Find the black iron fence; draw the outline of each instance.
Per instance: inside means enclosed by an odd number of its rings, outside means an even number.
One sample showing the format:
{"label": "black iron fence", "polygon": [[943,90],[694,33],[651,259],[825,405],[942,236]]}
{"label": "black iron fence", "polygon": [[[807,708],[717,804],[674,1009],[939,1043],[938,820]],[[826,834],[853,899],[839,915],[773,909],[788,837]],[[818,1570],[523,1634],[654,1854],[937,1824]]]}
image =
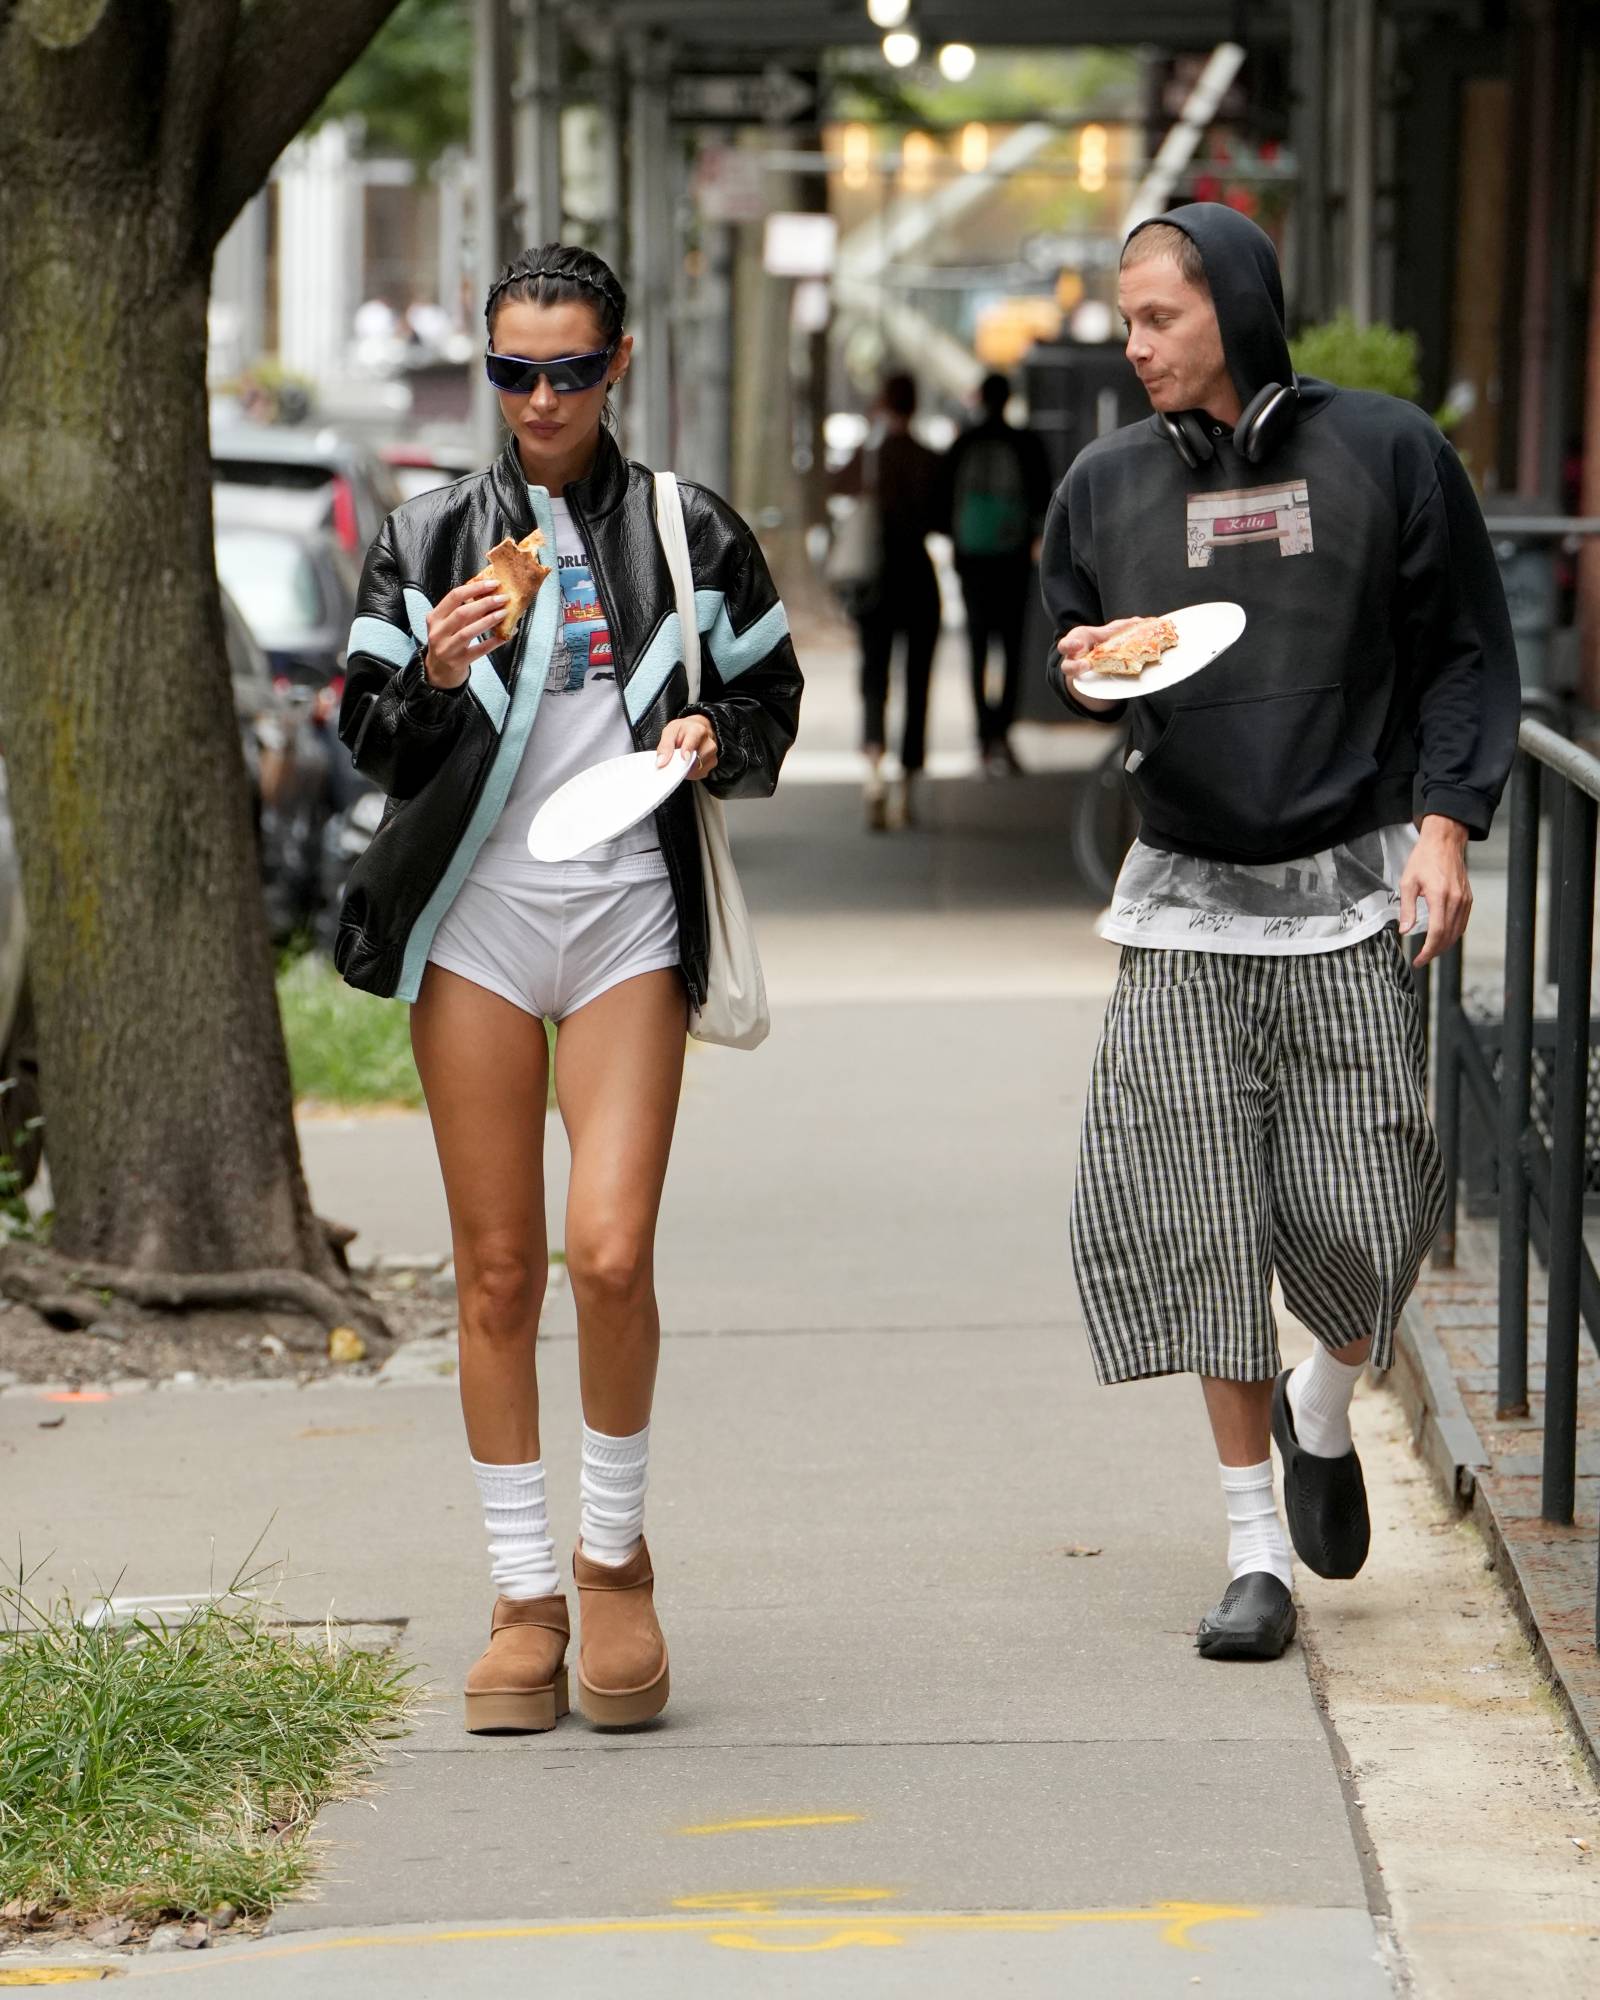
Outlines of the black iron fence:
{"label": "black iron fence", "polygon": [[[1434,1029],[1435,1112],[1448,1182],[1447,1210],[1434,1253],[1437,1264],[1454,1264],[1462,1177],[1464,1098],[1491,1139],[1498,1234],[1498,1410],[1505,1418],[1527,1415],[1530,1245],[1547,1265],[1548,1295],[1545,1330],[1542,1514],[1550,1522],[1571,1523],[1575,1498],[1579,1353],[1583,1328],[1600,1350],[1600,1282],[1583,1234],[1586,1189],[1600,1192],[1600,1164],[1594,1158],[1597,1088],[1590,1070],[1597,814],[1600,810],[1600,761],[1537,719],[1524,717],[1508,798],[1509,841],[1503,1002],[1498,1010],[1471,1012],[1463,1003],[1463,949],[1459,945],[1436,963]],[[1535,978],[1542,833],[1550,856],[1543,907],[1547,941],[1545,981]]]}

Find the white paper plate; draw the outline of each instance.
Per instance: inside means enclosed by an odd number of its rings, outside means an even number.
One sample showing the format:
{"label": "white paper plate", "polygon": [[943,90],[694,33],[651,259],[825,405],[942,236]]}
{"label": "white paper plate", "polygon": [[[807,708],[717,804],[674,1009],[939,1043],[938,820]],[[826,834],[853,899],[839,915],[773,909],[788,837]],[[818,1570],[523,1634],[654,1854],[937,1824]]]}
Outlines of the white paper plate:
{"label": "white paper plate", "polygon": [[550,796],[535,815],[526,840],[531,857],[546,864],[571,860],[595,846],[619,836],[648,817],[687,778],[693,762],[691,753],[681,752],[658,769],[655,750],[648,750],[606,760],[581,772]]}
{"label": "white paper plate", "polygon": [[1208,601],[1167,613],[1178,633],[1178,644],[1135,679],[1089,671],[1076,678],[1071,685],[1096,699],[1122,700],[1164,691],[1203,669],[1235,642],[1245,629],[1246,615],[1241,605],[1231,601]]}

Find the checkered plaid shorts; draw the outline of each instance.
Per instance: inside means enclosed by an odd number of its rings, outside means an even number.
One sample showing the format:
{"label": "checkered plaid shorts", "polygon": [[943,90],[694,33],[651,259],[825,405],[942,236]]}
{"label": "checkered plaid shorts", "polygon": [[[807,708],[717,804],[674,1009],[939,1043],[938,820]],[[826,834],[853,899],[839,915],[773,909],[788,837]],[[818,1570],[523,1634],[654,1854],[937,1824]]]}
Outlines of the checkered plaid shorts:
{"label": "checkered plaid shorts", "polygon": [[1330,953],[1274,957],[1126,947],[1095,1058],[1071,1214],[1074,1265],[1098,1375],[1106,1384],[1182,1370],[1239,1381],[1270,1379],[1280,1366],[1270,1289],[1276,1272],[1290,1310],[1331,1348],[1371,1336],[1374,1367],[1391,1365],[1394,1327],[1443,1212],[1443,1174],[1427,1108],[1421,1019],[1405,955],[1393,928]]}

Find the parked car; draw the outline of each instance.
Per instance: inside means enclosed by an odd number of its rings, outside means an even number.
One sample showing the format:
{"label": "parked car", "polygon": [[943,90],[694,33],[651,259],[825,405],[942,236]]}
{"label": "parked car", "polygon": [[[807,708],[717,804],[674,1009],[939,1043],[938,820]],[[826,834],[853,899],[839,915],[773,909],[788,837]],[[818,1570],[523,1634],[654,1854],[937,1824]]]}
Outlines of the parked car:
{"label": "parked car", "polygon": [[214,490],[216,560],[219,576],[267,657],[274,679],[322,690],[342,675],[346,642],[353,617],[358,576],[353,563],[321,521],[317,496],[219,484]]}
{"label": "parked car", "polygon": [[39,1070],[33,1009],[27,974],[27,927],[4,760],[0,757],[0,1155],[4,1156],[4,1178],[0,1193],[24,1192],[37,1177],[43,1154]]}
{"label": "parked car", "polygon": [[251,795],[265,905],[271,935],[281,943],[305,927],[315,906],[322,828],[330,809],[330,745],[317,704],[336,704],[337,696],[274,678],[269,661],[226,588],[222,596],[229,670]]}
{"label": "parked car", "polygon": [[315,945],[331,959],[337,931],[338,915],[349,873],[379,829],[385,804],[383,794],[357,776],[358,793],[345,808],[330,816],[323,827],[318,906],[310,927]]}
{"label": "parked car", "polygon": [[213,479],[220,484],[315,496],[318,524],[328,530],[347,557],[359,561],[401,496],[389,469],[373,450],[327,428],[276,426],[239,421],[220,425],[212,437]]}
{"label": "parked car", "polygon": [[465,446],[418,443],[400,443],[382,447],[380,454],[404,499],[408,500],[478,469],[478,458]]}

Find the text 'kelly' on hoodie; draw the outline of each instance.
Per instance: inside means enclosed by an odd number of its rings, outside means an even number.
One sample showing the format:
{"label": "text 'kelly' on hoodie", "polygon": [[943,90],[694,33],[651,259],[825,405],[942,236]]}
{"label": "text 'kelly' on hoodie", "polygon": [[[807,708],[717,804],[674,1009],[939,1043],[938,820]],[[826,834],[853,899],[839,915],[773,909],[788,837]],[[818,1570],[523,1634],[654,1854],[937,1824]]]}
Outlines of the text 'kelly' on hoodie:
{"label": "text 'kelly' on hoodie", "polygon": [[[1055,493],[1045,531],[1041,583],[1057,634],[1123,616],[1158,615],[1208,599],[1234,599],[1248,615],[1243,636],[1211,666],[1170,690],[1130,701],[1130,786],[1149,845],[1243,863],[1291,859],[1430,812],[1486,834],[1514,753],[1520,700],[1518,665],[1499,575],[1476,496],[1458,457],[1432,421],[1411,402],[1302,377],[1293,425],[1267,458],[1251,464],[1236,449],[1232,429],[1202,415],[1214,456],[1191,469],[1153,416],[1098,439],[1080,454]],[[1292,381],[1276,252],[1257,225],[1221,204],[1192,204],[1155,218],[1187,233],[1203,258],[1230,374],[1243,406],[1267,383]],[[1054,650],[1047,669],[1054,690],[1074,707]]]}

